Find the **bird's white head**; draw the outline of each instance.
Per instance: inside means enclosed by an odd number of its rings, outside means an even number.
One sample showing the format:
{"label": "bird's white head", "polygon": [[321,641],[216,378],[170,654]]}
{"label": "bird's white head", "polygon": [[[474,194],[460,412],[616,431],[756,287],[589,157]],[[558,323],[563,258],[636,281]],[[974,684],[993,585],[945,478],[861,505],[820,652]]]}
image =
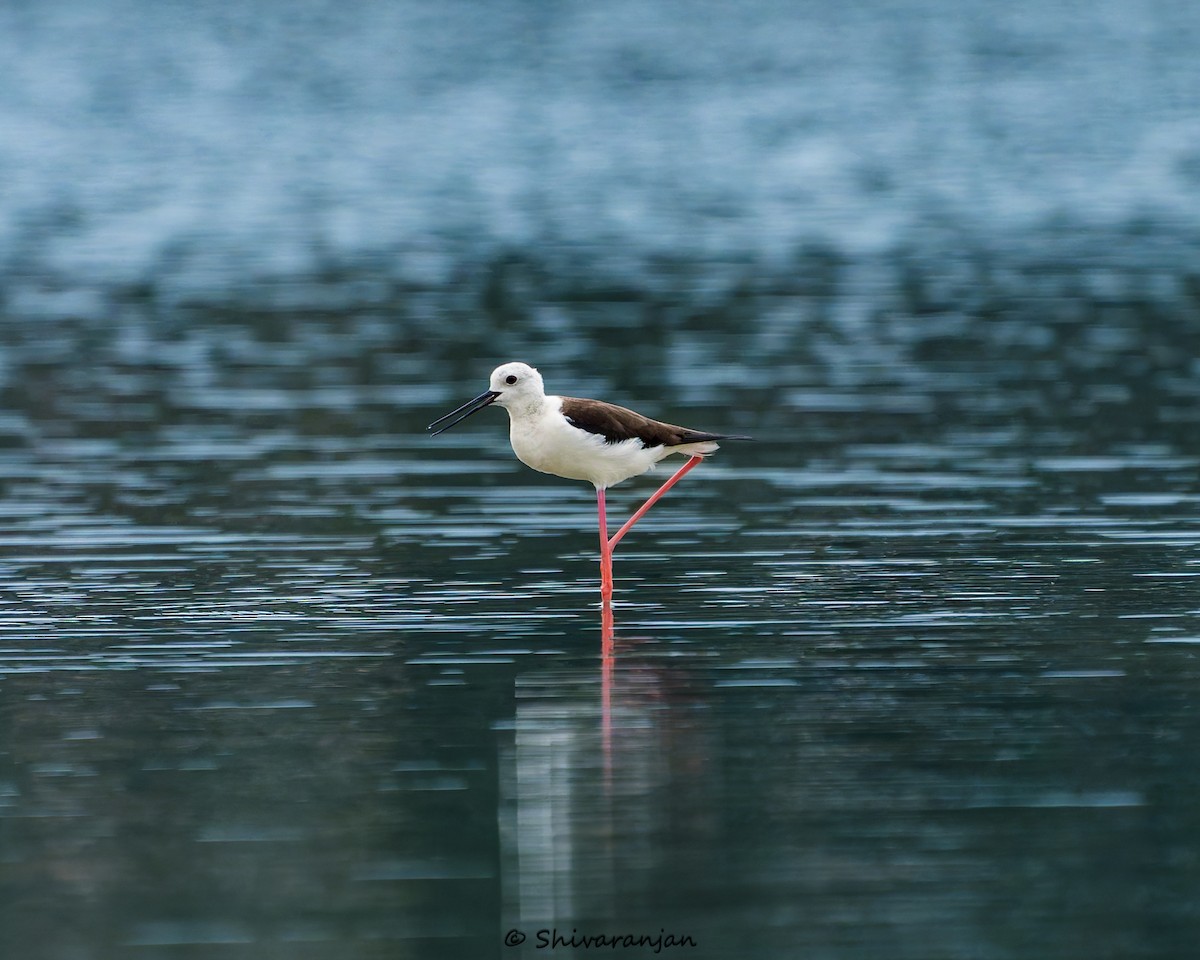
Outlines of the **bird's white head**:
{"label": "bird's white head", "polygon": [[510,362],[497,367],[491,374],[489,388],[495,394],[494,402],[506,408],[512,413],[540,406],[545,397],[545,390],[543,380],[538,370],[522,362]]}
{"label": "bird's white head", "polygon": [[427,429],[433,430],[435,436],[449,429],[490,404],[496,403],[506,408],[513,419],[520,419],[537,415],[545,402],[545,392],[541,376],[535,368],[520,362],[509,362],[498,367],[491,373],[489,389],[460,407],[430,424]]}

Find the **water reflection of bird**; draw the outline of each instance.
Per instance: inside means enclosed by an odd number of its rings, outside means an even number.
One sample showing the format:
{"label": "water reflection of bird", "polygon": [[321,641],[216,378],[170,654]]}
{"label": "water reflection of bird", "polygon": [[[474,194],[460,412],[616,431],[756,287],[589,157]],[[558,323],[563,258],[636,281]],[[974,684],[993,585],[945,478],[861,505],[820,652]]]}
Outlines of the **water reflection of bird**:
{"label": "water reflection of bird", "polygon": [[[511,445],[518,458],[533,469],[560,477],[591,482],[596,487],[601,547],[602,598],[609,600],[612,594],[612,549],[640,517],[687,472],[718,449],[718,440],[750,438],[705,432],[650,419],[627,408],[596,400],[547,395],[540,372],[523,362],[510,362],[497,367],[491,374],[488,390],[428,426],[439,434],[494,402],[509,412]],[[688,461],[641,506],[610,540],[607,534],[605,488],[651,470],[658,461],[674,454],[689,456]]]}

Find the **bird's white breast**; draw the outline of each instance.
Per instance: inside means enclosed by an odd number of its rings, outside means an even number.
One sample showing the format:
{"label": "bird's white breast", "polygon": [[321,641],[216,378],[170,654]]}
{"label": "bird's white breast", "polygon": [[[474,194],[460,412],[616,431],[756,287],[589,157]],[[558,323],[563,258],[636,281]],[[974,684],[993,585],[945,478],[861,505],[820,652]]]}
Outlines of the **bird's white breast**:
{"label": "bird's white breast", "polygon": [[671,452],[665,447],[645,448],[639,439],[608,443],[603,436],[590,433],[572,425],[561,413],[561,397],[548,397],[538,410],[510,411],[510,441],[515,454],[526,465],[538,471],[569,479],[588,481],[599,487],[607,487],[650,470],[658,460]]}

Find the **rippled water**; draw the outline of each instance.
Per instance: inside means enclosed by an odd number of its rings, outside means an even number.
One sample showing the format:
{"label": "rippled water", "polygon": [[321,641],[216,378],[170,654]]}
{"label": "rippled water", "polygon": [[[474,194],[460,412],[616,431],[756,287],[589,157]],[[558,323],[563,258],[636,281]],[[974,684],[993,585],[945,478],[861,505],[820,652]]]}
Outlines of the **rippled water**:
{"label": "rippled water", "polygon": [[[534,956],[537,931],[691,936],[697,956],[1093,956],[1107,944],[1124,956],[1177,956],[1196,929],[1195,692],[1199,635],[1194,378],[1182,351],[1138,367],[1126,322],[1170,341],[1144,308],[1070,331],[1114,347],[1089,351],[1090,377],[1057,360],[974,359],[977,341],[1012,333],[957,321],[932,338],[910,331],[903,361],[856,366],[754,362],[752,375],[712,361],[670,364],[659,394],[631,395],[546,345],[546,375],[714,429],[754,430],[755,443],[729,444],[655,509],[618,550],[615,642],[601,646],[591,488],[531,474],[511,458],[501,415],[490,412],[433,441],[420,426],[478,387],[487,367],[453,377],[366,320],[334,317],[284,330],[250,317],[166,332],[150,323],[9,328],[0,615],[0,824],[6,949],[28,956],[473,956],[498,954],[508,929],[525,930]],[[652,486],[644,480],[613,491],[613,513],[628,511]],[[729,342],[712,331],[697,340],[707,353]]]}
{"label": "rippled water", "polygon": [[[1173,958],[1191,955],[1200,933],[1195,694],[1200,677],[1200,402],[1195,9],[1114,1],[1094,6],[904,2],[809,10],[763,0],[681,17],[671,5],[619,4],[605,17],[579,5],[363,4],[359,19],[319,3],[245,8],[61,1],[3,17],[2,138],[0,353],[0,955],[26,958],[651,956],[656,946],[543,946],[539,935],[660,937],[659,956],[846,958]],[[530,472],[513,459],[499,410],[431,439],[423,426],[480,390],[492,365],[511,358],[536,363],[553,391],[608,398],[673,421],[757,438],[728,445],[680,484],[617,549],[615,635],[602,636],[592,489]],[[654,488],[648,477],[610,491],[610,517],[627,514]]]}

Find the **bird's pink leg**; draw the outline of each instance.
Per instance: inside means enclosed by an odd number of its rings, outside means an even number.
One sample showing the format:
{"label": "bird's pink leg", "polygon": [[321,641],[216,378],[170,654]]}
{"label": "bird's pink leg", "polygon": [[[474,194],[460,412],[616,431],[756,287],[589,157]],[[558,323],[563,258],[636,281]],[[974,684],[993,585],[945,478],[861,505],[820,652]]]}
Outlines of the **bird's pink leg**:
{"label": "bird's pink leg", "polygon": [[[618,543],[640,518],[677,482],[689,471],[702,462],[702,457],[694,455],[644,503],[606,543],[610,590],[611,588],[611,572],[612,552]],[[601,525],[601,537],[604,538],[605,525],[602,518]],[[602,498],[604,491],[599,491]],[[603,498],[601,509],[603,513]]]}
{"label": "bird's pink leg", "polygon": [[613,591],[612,568],[612,551],[607,534],[606,510],[605,489],[597,488],[597,497],[600,548],[601,580],[601,588],[602,600],[606,605],[611,599]]}

